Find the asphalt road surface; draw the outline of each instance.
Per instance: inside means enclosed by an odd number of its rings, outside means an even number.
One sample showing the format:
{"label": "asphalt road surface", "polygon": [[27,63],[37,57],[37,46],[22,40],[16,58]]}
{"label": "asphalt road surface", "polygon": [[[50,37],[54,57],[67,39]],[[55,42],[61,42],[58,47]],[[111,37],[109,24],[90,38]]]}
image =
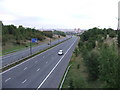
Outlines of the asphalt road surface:
{"label": "asphalt road surface", "polygon": [[[13,53],[5,55],[2,57],[2,67],[3,67],[16,61],[20,61],[19,60],[28,56],[31,55],[30,50],[30,48],[26,48],[26,49]],[[50,47],[50,45],[46,44],[44,44],[34,47],[32,47],[32,53],[36,53],[45,49],[49,47]],[[67,38],[59,39],[59,41],[58,40],[51,42],[51,47],[52,46],[58,43],[58,42],[61,42],[71,37],[65,37]]]}
{"label": "asphalt road surface", "polygon": [[[36,56],[31,58],[24,62],[8,70],[3,72],[2,75],[2,84],[3,88],[34,88],[36,90],[39,88],[58,88],[63,75],[66,69],[72,55],[74,49],[77,43],[78,39],[77,37],[72,37],[72,38],[50,49]],[[62,49],[64,53],[63,55],[58,55],[58,51],[61,49]]]}

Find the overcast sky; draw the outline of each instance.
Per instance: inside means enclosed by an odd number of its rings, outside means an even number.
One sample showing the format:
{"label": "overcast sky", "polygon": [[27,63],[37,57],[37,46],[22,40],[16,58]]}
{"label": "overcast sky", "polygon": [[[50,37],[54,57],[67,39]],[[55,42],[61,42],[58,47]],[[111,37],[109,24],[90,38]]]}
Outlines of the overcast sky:
{"label": "overcast sky", "polygon": [[26,27],[29,27],[39,29],[43,27],[44,28],[49,28],[53,29],[60,28],[73,28],[87,29],[95,27],[105,28],[109,28],[110,27],[116,29],[117,27],[118,8],[118,1],[120,1],[120,0],[0,0],[0,20],[3,21],[3,24],[13,24],[19,26],[17,25],[22,25]]}

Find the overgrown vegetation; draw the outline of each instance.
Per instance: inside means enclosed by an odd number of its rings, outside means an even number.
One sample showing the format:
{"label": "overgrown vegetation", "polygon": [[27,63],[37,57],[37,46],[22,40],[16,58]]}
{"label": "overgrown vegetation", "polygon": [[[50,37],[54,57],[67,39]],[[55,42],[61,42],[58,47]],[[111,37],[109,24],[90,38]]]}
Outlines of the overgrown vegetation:
{"label": "overgrown vegetation", "polygon": [[41,40],[45,39],[44,34],[44,33],[40,31],[33,28],[26,28],[22,26],[20,26],[17,28],[16,26],[12,25],[3,25],[3,29],[2,33],[3,37],[3,45],[4,45],[8,44],[6,43],[9,42],[20,45],[20,44],[24,44],[24,42],[28,41],[26,40],[31,40],[31,38],[38,38],[36,39]]}
{"label": "overgrown vegetation", "polygon": [[[116,31],[109,28],[110,29],[102,29],[94,28],[92,29],[91,29],[87,31],[80,36],[81,38],[81,42],[80,41],[78,45],[80,45],[80,43],[82,43],[83,46],[79,46],[79,49],[82,54],[83,57],[89,74],[89,80],[98,80],[98,79],[102,81],[103,83],[104,81],[103,87],[115,88],[119,88],[120,86],[118,82],[118,72],[119,74],[118,70],[119,66],[118,68],[118,62],[119,64],[120,60],[118,60],[118,54],[116,42],[115,43],[117,33],[116,32]],[[111,40],[108,44],[107,40]],[[115,38],[114,40],[113,42],[113,38]],[[110,44],[111,43],[113,44]]]}
{"label": "overgrown vegetation", "polygon": [[[94,85],[97,82],[101,82],[98,86],[102,88],[120,88],[120,68],[119,66],[120,62],[120,58],[118,54],[117,38],[117,31],[114,30],[110,28],[109,29],[105,29],[93,28],[94,29],[89,29],[89,30],[84,32],[84,33],[80,35],[80,40],[78,44],[78,47],[75,49],[74,53],[76,57],[80,55],[81,55],[82,58],[87,71],[88,76],[86,81],[87,83],[86,88],[87,88],[91,87],[89,83],[91,82],[92,84],[94,81]],[[96,86],[92,86],[92,88],[96,88]],[[81,58],[79,58],[79,62],[80,62]],[[73,73],[72,70],[69,71],[72,73]],[[75,83],[74,79],[72,83]],[[81,73],[79,78],[81,78]],[[81,82],[81,81],[82,80],[78,81]],[[75,87],[74,85],[73,87]],[[118,39],[119,41],[119,38]],[[119,42],[118,43],[119,45]],[[77,67],[77,64],[76,65]],[[82,89],[82,86],[81,87]]]}
{"label": "overgrown vegetation", "polygon": [[[66,78],[64,84],[63,83],[63,88],[71,88],[71,90],[75,88],[86,88],[88,86],[86,81],[87,76],[86,69],[83,65],[83,60],[82,60],[80,55],[76,57],[75,52],[72,56],[70,63],[71,66]],[[86,78],[84,78],[85,76]]]}
{"label": "overgrown vegetation", "polygon": [[51,38],[53,37],[53,32],[51,31],[43,31],[43,34],[48,37]]}
{"label": "overgrown vegetation", "polygon": [[[13,50],[20,49],[27,47],[31,46],[30,45],[30,42],[31,38],[37,38],[38,42],[41,41],[45,40],[48,36],[48,38],[53,38],[54,40],[53,36],[54,32],[52,31],[41,31],[34,28],[28,28],[28,27],[26,28],[21,25],[17,27],[18,26],[12,25],[3,25],[2,23],[2,41],[3,53],[5,53]],[[64,36],[66,35],[63,35],[64,32],[59,31],[55,31],[60,33],[57,34]],[[32,45],[38,45],[38,43],[32,43]]]}
{"label": "overgrown vegetation", "polygon": [[120,30],[118,30],[118,46],[120,49]]}
{"label": "overgrown vegetation", "polygon": [[66,34],[64,32],[55,30],[54,31],[53,33],[60,36],[64,36],[65,38]]}
{"label": "overgrown vegetation", "polygon": [[4,67],[0,69],[0,72],[2,72],[11,68],[12,67],[13,67],[29,59],[37,55],[50,49],[66,41],[66,40],[70,40],[68,39],[65,40],[54,45],[43,50],[31,55],[24,58],[11,64]]}
{"label": "overgrown vegetation", "polygon": [[21,26],[17,27],[13,25],[2,25],[3,30],[2,31],[2,41],[3,53],[8,50],[9,52],[9,48],[11,50],[13,48],[19,48],[28,47],[30,43],[29,43],[32,37],[33,38],[37,38],[39,42],[40,41],[41,41],[45,39],[45,34],[44,36],[43,32],[40,31],[33,28],[26,28],[20,25]]}

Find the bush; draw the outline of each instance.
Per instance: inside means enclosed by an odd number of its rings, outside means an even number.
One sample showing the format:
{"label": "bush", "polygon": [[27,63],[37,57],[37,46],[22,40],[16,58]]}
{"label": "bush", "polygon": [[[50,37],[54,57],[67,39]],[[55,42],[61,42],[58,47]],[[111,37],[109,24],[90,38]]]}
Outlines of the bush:
{"label": "bush", "polygon": [[50,38],[54,37],[53,36],[53,35],[52,31],[43,31],[44,35]]}
{"label": "bush", "polygon": [[79,78],[75,78],[74,82],[73,83],[75,88],[86,88],[87,87],[87,83],[85,79],[83,77],[79,76]]}
{"label": "bush", "polygon": [[66,35],[64,32],[55,30],[54,31],[53,33],[57,35],[60,35],[65,37]]}
{"label": "bush", "polygon": [[112,32],[108,35],[112,38],[116,37],[116,33],[114,32]]}
{"label": "bush", "polygon": [[118,85],[120,82],[118,84],[117,78],[118,80],[118,68],[119,70],[118,64],[120,61],[118,60],[118,56],[117,51],[113,48],[112,47],[114,46],[107,46],[106,48],[106,44],[105,46],[104,44],[100,51],[100,55],[101,54],[99,58],[100,66],[99,65],[100,76],[100,80],[104,81],[105,83],[105,87],[114,88],[118,87]]}
{"label": "bush", "polygon": [[75,48],[74,52],[76,57],[78,56],[78,51],[79,53],[78,48]]}
{"label": "bush", "polygon": [[44,35],[43,32],[35,29],[29,28],[24,28],[23,26],[19,26],[18,29],[16,26],[12,25],[3,25],[2,35],[3,35],[2,39],[3,43],[3,46],[7,44],[8,42],[15,43],[19,45],[22,45],[20,44],[26,41],[26,40],[30,40],[32,38],[38,38],[38,40],[43,40],[44,39]]}
{"label": "bush", "polygon": [[91,52],[89,52],[89,53],[85,59],[84,59],[86,64],[89,76],[89,80],[93,80],[93,81],[98,79],[99,75],[99,63],[98,59],[99,55],[97,52],[93,51]]}
{"label": "bush", "polygon": [[120,49],[120,30],[118,30],[118,46]]}

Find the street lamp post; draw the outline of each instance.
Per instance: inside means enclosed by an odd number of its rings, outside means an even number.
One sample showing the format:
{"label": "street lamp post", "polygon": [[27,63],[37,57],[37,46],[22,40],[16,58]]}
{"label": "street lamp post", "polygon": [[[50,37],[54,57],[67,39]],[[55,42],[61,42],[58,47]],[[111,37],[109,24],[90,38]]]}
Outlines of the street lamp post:
{"label": "street lamp post", "polygon": [[59,44],[60,35],[58,35],[58,42]]}
{"label": "street lamp post", "polygon": [[50,47],[51,45],[51,37],[50,39]]}
{"label": "street lamp post", "polygon": [[30,41],[30,53],[32,56],[32,47],[31,38]]}
{"label": "street lamp post", "polygon": [[119,23],[120,18],[118,18],[118,23],[117,30],[119,30],[119,26],[120,28]]}
{"label": "street lamp post", "polygon": [[31,39],[32,35],[32,31],[30,31],[30,53],[32,56],[32,45],[31,41],[33,41]]}

